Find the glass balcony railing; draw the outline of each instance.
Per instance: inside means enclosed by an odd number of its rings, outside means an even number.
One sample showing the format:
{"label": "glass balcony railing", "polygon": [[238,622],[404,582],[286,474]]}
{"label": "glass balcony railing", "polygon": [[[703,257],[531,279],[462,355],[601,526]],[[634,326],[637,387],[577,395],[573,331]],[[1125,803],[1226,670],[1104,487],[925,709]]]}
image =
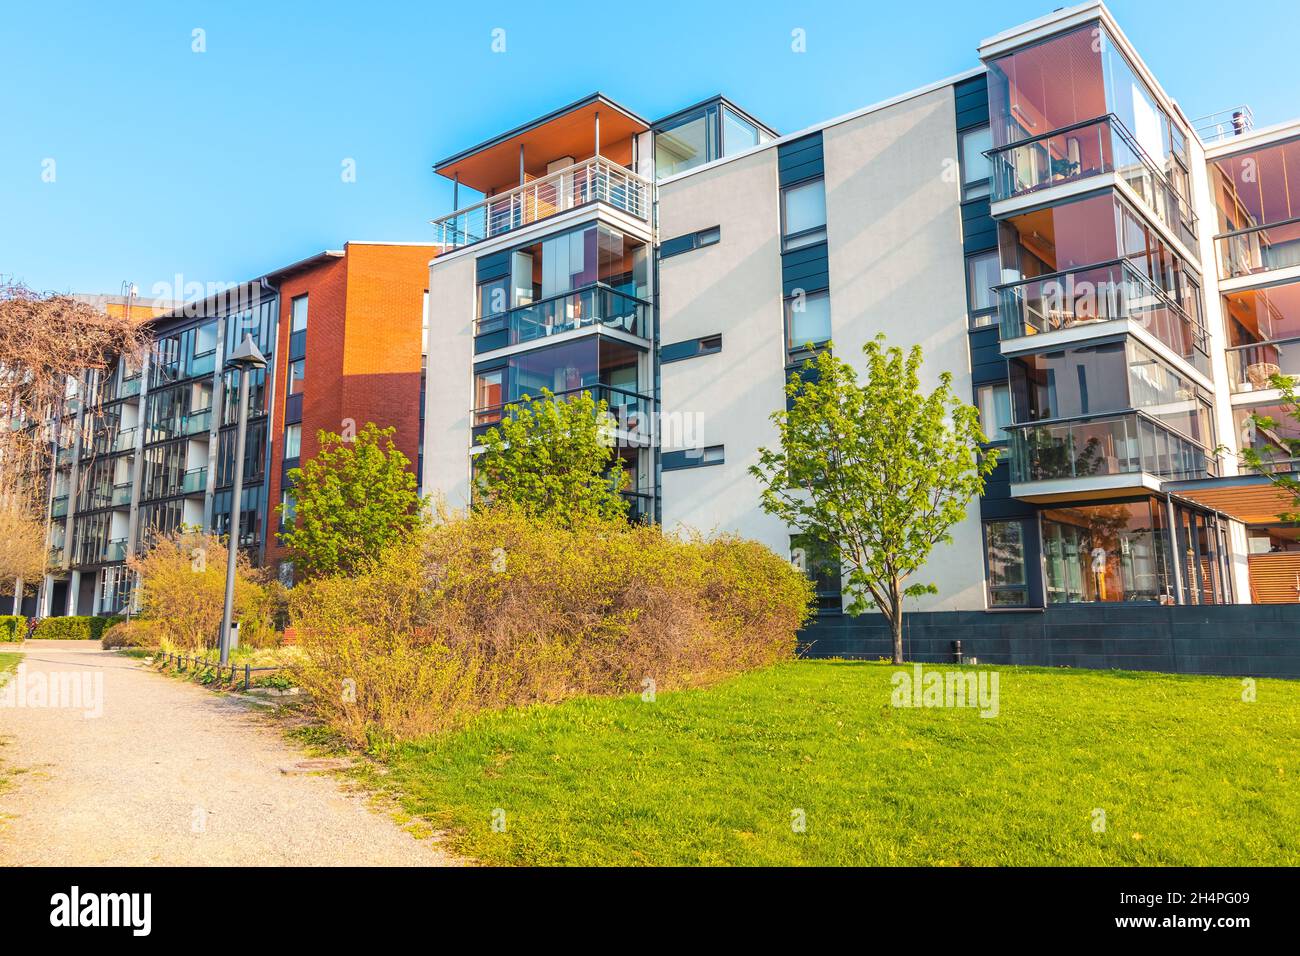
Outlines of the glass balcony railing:
{"label": "glass balcony railing", "polygon": [[135,446],[136,432],[136,428],[132,427],[119,430],[114,441],[113,449],[117,452],[132,450]]}
{"label": "glass balcony railing", "polygon": [[1271,225],[1255,227],[1215,237],[1216,247],[1220,265],[1221,278],[1228,279],[1274,270],[1300,266],[1300,218]]}
{"label": "glass balcony railing", "polygon": [[125,559],[127,547],[127,540],[124,538],[109,540],[104,548],[103,557],[103,561],[120,561]]}
{"label": "glass balcony railing", "polygon": [[1228,349],[1226,354],[1230,376],[1230,386],[1233,392],[1246,392],[1267,390],[1275,387],[1272,382],[1273,376],[1278,375],[1300,377],[1300,339],[1291,341],[1263,343]]}
{"label": "glass balcony railing", "polygon": [[140,394],[141,390],[141,377],[138,375],[121,380],[118,385],[116,397],[120,399],[132,397]]}
{"label": "glass balcony railing", "polygon": [[638,523],[647,523],[653,520],[655,499],[654,495],[639,492],[623,491],[621,495],[629,501],[628,517],[630,521]]}
{"label": "glass balcony railing", "polygon": [[192,377],[211,375],[215,369],[216,353],[215,349],[205,353],[193,356],[189,364],[189,376]]}
{"label": "glass balcony railing", "polygon": [[607,286],[599,285],[566,293],[516,308],[502,314],[479,319],[476,325],[476,335],[482,336],[503,331],[507,333],[499,347],[537,339],[587,326],[600,325],[644,338],[648,336],[648,303]]}
{"label": "glass balcony railing", "polygon": [[514,230],[564,211],[597,201],[604,202],[643,220],[648,220],[652,201],[651,184],[629,170],[600,158],[593,158],[570,166],[464,209],[433,221],[436,242],[449,248],[457,248]]}
{"label": "glass balcony railing", "polygon": [[211,407],[194,411],[183,417],[182,428],[183,433],[190,436],[210,432],[211,420]]}
{"label": "glass balcony railing", "polygon": [[51,505],[51,518],[57,518],[66,517],[69,507],[69,499],[67,494],[53,497]]}
{"label": "glass balcony railing", "polygon": [[129,483],[116,484],[113,486],[111,500],[114,507],[129,506],[131,501],[132,489],[132,485]]}
{"label": "glass balcony railing", "polygon": [[1089,324],[1125,319],[1136,322],[1202,372],[1208,371],[1209,363],[1206,331],[1127,260],[1118,260],[1087,268],[1041,276],[997,287],[1002,341]]}
{"label": "glass balcony railing", "polygon": [[62,545],[49,548],[49,563],[54,566],[63,566],[65,555],[65,549]]}
{"label": "glass balcony railing", "polygon": [[75,449],[71,448],[61,448],[57,450],[56,460],[57,466],[64,466],[72,464],[75,454]]}
{"label": "glass balcony railing", "polygon": [[987,152],[993,164],[992,201],[1006,200],[1067,183],[1109,173],[1118,174],[1155,214],[1194,252],[1198,220],[1187,200],[1180,196],[1161,170],[1117,117],[1108,115]]}
{"label": "glass balcony railing", "polygon": [[1011,481],[1018,483],[1145,473],[1162,478],[1187,479],[1218,475],[1217,460],[1200,445],[1172,431],[1140,411],[1125,414],[1057,422],[1016,425],[1009,428]]}
{"label": "glass balcony railing", "polygon": [[207,467],[200,467],[186,472],[183,477],[182,484],[182,493],[187,494],[201,493],[206,491],[207,483]]}
{"label": "glass balcony railing", "polygon": [[[653,400],[647,396],[607,385],[594,385],[555,393],[555,398],[563,400],[588,392],[595,402],[605,401],[618,431],[623,432],[632,444],[639,444],[650,439],[650,416]],[[511,406],[539,400],[542,396],[525,394],[510,402],[473,409],[472,416],[474,437],[479,436],[490,427],[501,422]]]}

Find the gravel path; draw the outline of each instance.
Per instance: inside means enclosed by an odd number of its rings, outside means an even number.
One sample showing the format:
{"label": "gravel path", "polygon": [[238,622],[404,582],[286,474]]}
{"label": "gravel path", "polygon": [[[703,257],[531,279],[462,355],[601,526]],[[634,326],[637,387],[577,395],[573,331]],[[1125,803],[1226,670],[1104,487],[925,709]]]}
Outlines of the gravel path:
{"label": "gravel path", "polygon": [[[152,673],[135,660],[79,642],[37,641],[22,646],[28,691],[35,683],[78,680],[87,694],[76,707],[0,706],[0,781],[0,857],[0,865],[442,865],[458,863],[431,841],[419,841],[328,774],[281,772],[307,757],[293,748],[263,714],[211,691]],[[102,715],[94,716],[94,686],[102,685]]]}

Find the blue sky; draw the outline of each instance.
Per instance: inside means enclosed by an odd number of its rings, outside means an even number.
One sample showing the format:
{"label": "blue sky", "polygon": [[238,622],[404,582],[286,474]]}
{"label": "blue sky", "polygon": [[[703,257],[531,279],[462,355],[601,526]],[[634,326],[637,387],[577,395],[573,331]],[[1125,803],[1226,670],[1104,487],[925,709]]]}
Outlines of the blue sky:
{"label": "blue sky", "polygon": [[[429,241],[428,220],[451,210],[450,185],[432,174],[433,161],[598,89],[651,119],[721,91],[780,132],[790,132],[975,66],[979,40],[1047,12],[1066,0],[1005,0],[992,4],[931,0],[902,4],[848,2],[650,3],[455,4],[390,0],[294,2],[129,2],[11,4],[0,21],[0,272],[42,290],[117,292],[123,280],[135,281],[144,294],[179,273],[188,281],[238,282],[351,239]],[[1227,9],[1222,1],[1113,0],[1111,10],[1163,84],[1191,117],[1247,102],[1262,126],[1300,115],[1294,61],[1300,14],[1294,2],[1261,0]],[[806,30],[807,53],[790,52],[793,29]],[[492,30],[505,29],[506,52],[492,53]],[[356,182],[344,183],[340,174],[346,159],[355,161]],[[206,52],[192,52],[194,29],[205,31]]]}

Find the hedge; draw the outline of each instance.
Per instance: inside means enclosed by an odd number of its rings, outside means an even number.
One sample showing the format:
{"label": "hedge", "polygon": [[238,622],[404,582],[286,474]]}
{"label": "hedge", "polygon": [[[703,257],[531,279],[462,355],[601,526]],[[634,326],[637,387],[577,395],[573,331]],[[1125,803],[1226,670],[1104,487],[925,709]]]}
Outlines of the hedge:
{"label": "hedge", "polygon": [[26,636],[27,621],[25,617],[17,615],[0,615],[0,643],[9,642],[22,642]]}
{"label": "hedge", "polygon": [[33,639],[68,640],[99,640],[104,630],[123,619],[116,617],[82,616],[47,617],[39,622],[33,634]]}

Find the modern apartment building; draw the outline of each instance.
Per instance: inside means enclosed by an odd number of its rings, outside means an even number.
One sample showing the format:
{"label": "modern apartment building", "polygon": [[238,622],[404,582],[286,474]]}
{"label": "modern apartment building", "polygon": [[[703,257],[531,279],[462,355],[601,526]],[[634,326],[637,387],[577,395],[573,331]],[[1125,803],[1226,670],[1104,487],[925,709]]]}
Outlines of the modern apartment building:
{"label": "modern apartment building", "polygon": [[132,586],[125,562],[152,534],[169,532],[183,525],[228,533],[238,412],[238,374],[225,370],[224,358],[249,334],[269,361],[266,369],[253,373],[238,541],[256,562],[271,565],[288,581],[293,573],[275,537],[281,526],[275,507],[290,500],[288,471],[314,452],[318,430],[346,433],[369,421],[397,427],[395,442],[418,470],[422,400],[423,332],[428,264],[436,245],[350,242],[341,251],[327,251],[244,283],[205,290],[208,294],[160,312],[136,304],[150,328],[151,347],[138,368],[125,361],[70,383],[57,431],[48,519],[51,568],[36,595],[25,598],[23,613],[41,615],[117,613],[130,603]]}
{"label": "modern apartment building", "polygon": [[[780,135],[721,96],[654,122],[597,94],[438,162],[434,170],[458,183],[456,209],[434,223],[444,253],[430,263],[429,375],[422,486],[462,506],[470,500],[476,436],[522,396],[589,390],[610,402],[639,511],[672,526],[738,532],[803,559],[818,582],[825,650],[871,653],[875,624],[835,620],[844,600],[838,572],[759,506],[759,487],[748,471],[761,447],[778,443],[771,415],[785,404],[784,385],[810,355],[828,346],[851,362],[878,332],[898,346],[923,345],[930,384],[945,370],[978,408],[1002,459],[986,490],[920,576],[939,591],[914,603],[925,640],[977,639],[1003,659],[1042,660],[1013,646],[1024,636],[1102,622],[1106,608],[1165,623],[1183,607],[1213,619],[1210,606],[1300,600],[1300,534],[1276,519],[1285,502],[1263,476],[1240,474],[1235,455],[1243,442],[1281,448],[1277,435],[1250,428],[1250,409],[1276,405],[1271,372],[1300,372],[1300,122],[1251,131],[1245,109],[1200,129],[1162,88],[1103,4],[1086,2],[971,45],[980,63],[969,71],[795,133]],[[1145,666],[1165,651],[1104,647],[1074,646],[1055,662]],[[1206,661],[1254,651],[1204,650]],[[480,195],[462,206],[462,187]]]}

